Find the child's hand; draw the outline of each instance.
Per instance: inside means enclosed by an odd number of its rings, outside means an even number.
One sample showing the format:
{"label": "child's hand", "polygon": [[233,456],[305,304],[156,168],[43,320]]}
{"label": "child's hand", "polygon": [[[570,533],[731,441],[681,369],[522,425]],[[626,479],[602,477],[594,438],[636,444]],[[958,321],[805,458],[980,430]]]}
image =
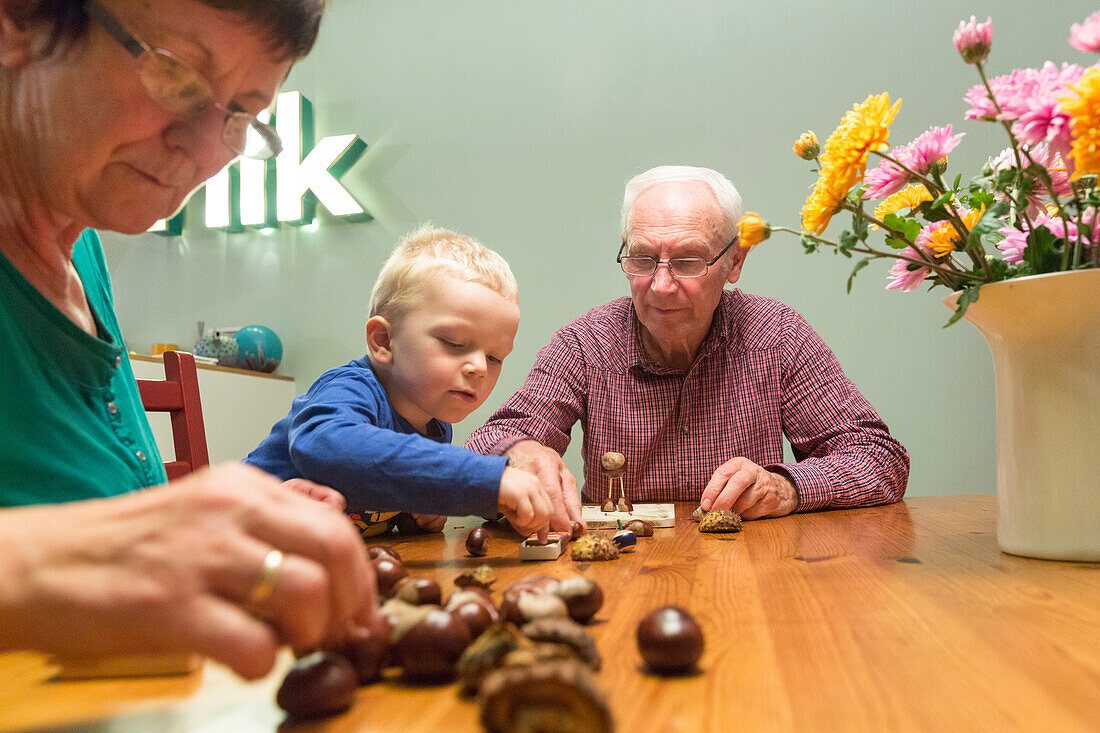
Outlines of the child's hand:
{"label": "child's hand", "polygon": [[447,516],[443,516],[427,514],[412,514],[418,525],[424,532],[441,532],[447,520]]}
{"label": "child's hand", "polygon": [[316,500],[341,512],[346,508],[346,499],[341,493],[327,486],[321,485],[302,478],[294,478],[283,482],[282,486],[303,495]]}
{"label": "child's hand", "polygon": [[533,474],[508,466],[504,470],[501,480],[498,501],[498,509],[521,535],[525,536],[537,532],[541,542],[546,540],[552,508],[550,500],[540,482]]}

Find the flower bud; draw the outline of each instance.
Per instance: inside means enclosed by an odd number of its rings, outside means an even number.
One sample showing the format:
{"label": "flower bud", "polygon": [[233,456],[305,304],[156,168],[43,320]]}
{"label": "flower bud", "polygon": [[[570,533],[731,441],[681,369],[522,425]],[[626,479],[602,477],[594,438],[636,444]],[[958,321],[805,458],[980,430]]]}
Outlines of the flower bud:
{"label": "flower bud", "polygon": [[795,144],[793,150],[801,158],[807,160],[814,160],[820,152],[820,147],[817,139],[815,135],[812,131],[807,131],[801,135]]}
{"label": "flower bud", "polygon": [[992,22],[990,17],[983,23],[978,23],[973,15],[969,22],[962,21],[953,36],[955,47],[964,61],[969,64],[977,64],[983,61],[988,55],[991,47],[992,37]]}
{"label": "flower bud", "polygon": [[770,236],[771,226],[755,212],[749,211],[740,220],[738,224],[738,234],[741,248],[750,248],[761,242]]}

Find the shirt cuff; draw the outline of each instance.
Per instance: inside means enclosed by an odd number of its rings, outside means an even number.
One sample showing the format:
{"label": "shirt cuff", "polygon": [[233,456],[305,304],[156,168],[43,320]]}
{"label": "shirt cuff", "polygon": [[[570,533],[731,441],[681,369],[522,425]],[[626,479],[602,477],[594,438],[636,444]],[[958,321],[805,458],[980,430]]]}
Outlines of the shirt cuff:
{"label": "shirt cuff", "polygon": [[833,499],[832,485],[823,469],[804,463],[793,463],[773,464],[764,466],[765,470],[785,473],[794,484],[798,495],[798,504],[795,511],[800,512],[814,511],[828,507]]}
{"label": "shirt cuff", "polygon": [[489,455],[501,456],[518,443],[534,439],[529,437],[520,435],[509,435],[502,438],[492,445],[489,450]]}

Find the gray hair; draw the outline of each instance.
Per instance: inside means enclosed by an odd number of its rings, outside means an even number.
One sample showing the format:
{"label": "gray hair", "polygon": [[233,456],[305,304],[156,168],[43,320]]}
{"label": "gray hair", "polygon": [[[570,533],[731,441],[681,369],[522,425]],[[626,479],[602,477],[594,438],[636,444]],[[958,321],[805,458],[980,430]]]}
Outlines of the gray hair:
{"label": "gray hair", "polygon": [[669,166],[656,166],[637,175],[627,182],[622,203],[620,233],[622,240],[626,241],[633,227],[633,206],[637,198],[642,192],[655,185],[665,183],[700,183],[708,186],[715,198],[724,218],[721,234],[724,242],[729,242],[736,235],[739,221],[743,212],[742,199],[735,187],[725,176],[709,168],[686,166]]}

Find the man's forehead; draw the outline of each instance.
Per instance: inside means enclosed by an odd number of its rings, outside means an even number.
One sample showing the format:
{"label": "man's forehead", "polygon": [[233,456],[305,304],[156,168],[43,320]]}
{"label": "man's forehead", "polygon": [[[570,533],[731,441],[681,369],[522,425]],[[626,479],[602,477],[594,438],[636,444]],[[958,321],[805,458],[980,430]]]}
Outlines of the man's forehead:
{"label": "man's forehead", "polygon": [[632,219],[632,237],[646,238],[676,231],[692,230],[698,232],[702,239],[709,240],[716,235],[722,226],[723,216],[713,192],[704,183],[667,182],[652,186],[641,192],[633,204]]}

